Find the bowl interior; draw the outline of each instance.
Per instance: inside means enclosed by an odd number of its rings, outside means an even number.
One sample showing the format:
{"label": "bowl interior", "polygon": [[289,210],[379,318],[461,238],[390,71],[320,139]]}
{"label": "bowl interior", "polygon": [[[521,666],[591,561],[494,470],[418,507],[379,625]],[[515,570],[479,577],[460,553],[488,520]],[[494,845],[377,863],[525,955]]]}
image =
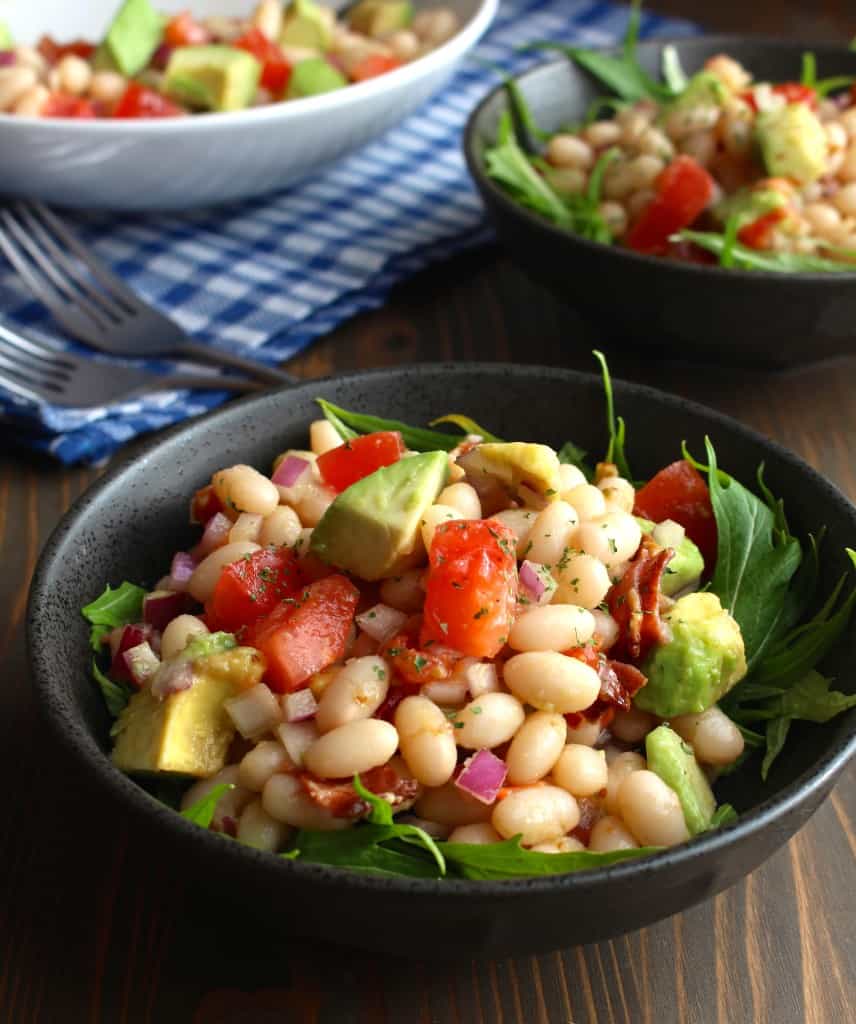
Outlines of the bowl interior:
{"label": "bowl interior", "polygon": [[[96,762],[107,781],[130,792],[126,781],[108,764],[109,722],[98,693],[88,674],[87,630],[78,610],[110,583],[115,586],[125,579],[151,584],[166,571],[172,552],[192,542],[194,532],[187,523],[188,497],[217,469],[241,460],[266,468],[285,447],[305,447],[308,424],[318,414],[313,399],[322,395],[344,406],[421,424],[448,411],[466,412],[502,437],[541,440],[557,446],[570,439],[595,455],[605,450],[604,401],[599,379],[556,369],[472,365],[458,368],[436,366],[358,374],[247,400],[174,432],[139,458],[113,471],[78,502],[62,523],[45,551],[33,589],[30,624],[32,656],[42,703],[77,755]],[[721,466],[748,484],[764,460],[769,487],[784,499],[792,529],[802,534],[826,524],[828,534],[822,550],[821,573],[824,593],[848,567],[843,548],[856,540],[856,511],[838,491],[801,461],[730,420],[698,406],[636,386],[619,384],[616,390],[618,409],[628,422],[630,463],[636,476],[643,479],[679,456],[682,438],[695,453],[702,453],[705,433],[713,437]],[[744,811],[769,800],[854,741],[855,709],[825,726],[795,725],[786,755],[779,758],[766,785],[760,782],[757,760],[721,782],[718,795]],[[827,667],[840,689],[855,691],[856,634],[848,635],[828,660]]]}

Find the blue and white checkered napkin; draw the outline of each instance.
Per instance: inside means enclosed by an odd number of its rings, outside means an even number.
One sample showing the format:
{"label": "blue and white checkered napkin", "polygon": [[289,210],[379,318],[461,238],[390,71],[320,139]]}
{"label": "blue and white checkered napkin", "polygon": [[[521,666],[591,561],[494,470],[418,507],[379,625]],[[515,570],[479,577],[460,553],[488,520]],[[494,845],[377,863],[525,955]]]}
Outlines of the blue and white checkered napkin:
{"label": "blue and white checkered napkin", "polygon": [[[201,341],[233,348],[269,364],[287,359],[347,318],[382,304],[391,287],[429,264],[491,237],[461,154],[461,132],[470,111],[497,80],[495,74],[470,57],[442,93],[381,138],[311,180],[277,196],[181,215],[115,217],[107,214],[76,214],[73,219],[82,237],[142,296],[170,315]],[[71,410],[45,405],[34,408],[0,389],[0,415],[14,416],[24,427],[17,439],[69,463],[104,459],[129,439],[209,410],[229,397],[223,392],[161,392],[137,401],[89,410]],[[628,10],[597,0],[503,0],[495,23],[472,56],[516,73],[544,56],[516,53],[518,47],[537,38],[597,46],[620,38],[626,25]],[[49,317],[7,265],[0,261],[0,318],[34,335],[56,336]],[[643,14],[642,36],[689,33],[689,24]],[[0,429],[9,438],[14,428],[5,424]]]}

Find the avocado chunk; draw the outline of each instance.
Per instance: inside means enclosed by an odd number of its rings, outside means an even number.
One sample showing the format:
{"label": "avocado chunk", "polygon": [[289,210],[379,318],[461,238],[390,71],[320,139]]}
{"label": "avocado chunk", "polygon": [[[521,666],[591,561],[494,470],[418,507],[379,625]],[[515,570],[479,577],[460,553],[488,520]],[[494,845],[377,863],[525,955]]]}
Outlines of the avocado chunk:
{"label": "avocado chunk", "polygon": [[308,58],[298,63],[294,68],[291,75],[286,95],[288,99],[293,99],[321,94],[337,90],[344,87],[348,84],[344,75],[324,59],[320,58]]}
{"label": "avocado chunk", "polygon": [[669,113],[678,110],[687,110],[699,107],[721,107],[728,97],[728,91],[721,79],[711,72],[703,70],[692,76],[684,89],[669,105],[667,109]]}
{"label": "avocado chunk", "polygon": [[747,670],[743,640],[739,625],[721,605],[718,596],[709,592],[695,592],[680,598],[664,617],[672,637],[670,641],[655,647],[641,667],[648,681],[633,699],[635,705],[662,718],[703,711],[715,703],[745,675]]}
{"label": "avocado chunk", "polygon": [[448,458],[445,452],[430,452],[404,458],[357,481],[337,496],[313,531],[310,550],[325,562],[349,571],[366,580],[377,580],[396,575],[422,554],[421,521],[424,514],[435,501],[447,478]]}
{"label": "avocado chunk", "polygon": [[[699,583],[704,567],[704,560],[698,547],[684,533],[682,539],[676,544],[657,541],[667,547],[671,547],[675,553],[665,569],[661,582],[661,592],[667,596],[671,596]],[[640,517],[635,517],[643,533],[650,534],[660,525],[666,525],[669,521],[663,524],[658,524]]]}
{"label": "avocado chunk", "polygon": [[742,188],[732,195],[725,198],[713,207],[711,212],[718,221],[724,224],[732,218],[736,218],[737,228],[739,229],[767,214],[788,205],[788,199],[782,192],[770,187],[764,188]]}
{"label": "avocado chunk", "polygon": [[12,49],[14,45],[14,39],[8,26],[4,21],[0,20],[0,51]]}
{"label": "avocado chunk", "polygon": [[166,92],[191,106],[216,111],[232,111],[247,108],[255,98],[261,73],[261,64],[247,51],[224,45],[203,45],[177,48],[172,54],[166,69],[164,86]]}
{"label": "avocado chunk", "polygon": [[689,833],[693,836],[709,828],[716,806],[716,800],[707,779],[695,758],[692,748],[682,740],[680,736],[664,723],[648,734],[645,743],[648,768],[659,776],[678,796]]}
{"label": "avocado chunk", "polygon": [[96,67],[116,69],[127,77],[135,76],[146,67],[163,38],[164,19],[149,0],[125,0],[115,16],[95,57]]}
{"label": "avocado chunk", "polygon": [[326,10],[310,0],[294,0],[287,11],[279,39],[280,45],[290,47],[303,47],[320,51],[328,50],[332,46],[333,32],[333,21]]}
{"label": "avocado chunk", "polygon": [[408,27],[413,17],[413,8],[409,0],[361,0],[348,14],[348,24],[352,30],[374,38],[379,38]]}
{"label": "avocado chunk", "polygon": [[492,442],[480,444],[459,457],[457,461],[470,478],[492,477],[515,497],[520,487],[525,485],[538,495],[549,500],[557,497],[561,486],[558,456],[552,448],[542,444],[519,442],[502,443]]}
{"label": "avocado chunk", "polygon": [[823,125],[806,103],[798,102],[762,112],[757,117],[755,131],[766,169],[771,176],[787,178],[803,185],[810,183],[822,176],[826,169],[827,141]]}

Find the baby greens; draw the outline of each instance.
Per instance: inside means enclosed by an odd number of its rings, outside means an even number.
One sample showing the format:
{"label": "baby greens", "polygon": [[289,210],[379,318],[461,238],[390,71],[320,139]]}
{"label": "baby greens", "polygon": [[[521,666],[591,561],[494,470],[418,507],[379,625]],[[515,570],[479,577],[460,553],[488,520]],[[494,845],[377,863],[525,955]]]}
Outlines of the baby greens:
{"label": "baby greens", "polygon": [[103,593],[95,600],[82,608],[82,615],[93,625],[90,634],[90,645],[95,652],[100,651],[103,638],[113,629],[140,620],[142,616],[142,606],[146,591],[140,587],[125,581],[114,591],[108,584]]}
{"label": "baby greens", "polygon": [[401,433],[404,443],[410,450],[423,452],[434,451],[450,451],[463,441],[464,435],[455,435],[411,426],[400,421],[372,416],[343,409],[321,398],[316,398],[316,402],[321,408],[325,417],[339,433],[343,440],[348,440],[359,435],[380,431],[397,431]]}
{"label": "baby greens", "polygon": [[186,819],[207,829],[212,822],[218,801],[229,791],[235,788],[233,784],[222,783],[215,786],[201,799],[189,807],[179,812]]}
{"label": "baby greens", "polygon": [[742,245],[731,235],[685,229],[673,236],[672,240],[690,242],[720,257],[720,265],[732,267],[736,269],[785,273],[808,272],[854,272],[856,268],[853,263],[841,262],[815,255],[784,251],[759,250]]}

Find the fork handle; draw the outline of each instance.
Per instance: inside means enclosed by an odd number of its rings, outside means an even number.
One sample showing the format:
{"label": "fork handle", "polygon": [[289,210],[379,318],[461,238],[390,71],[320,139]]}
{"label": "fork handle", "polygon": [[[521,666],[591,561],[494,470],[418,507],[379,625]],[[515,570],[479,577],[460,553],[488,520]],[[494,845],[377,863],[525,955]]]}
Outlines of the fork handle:
{"label": "fork handle", "polygon": [[232,375],[198,374],[189,374],[179,373],[159,376],[157,382],[146,385],[147,391],[156,388],[160,390],[194,389],[227,391],[244,394],[257,393],[265,388],[265,384],[261,381]]}
{"label": "fork handle", "polygon": [[297,378],[283,371],[264,365],[222,349],[209,347],[193,341],[186,341],[175,352],[196,361],[228,366],[241,371],[249,376],[261,381],[282,386],[295,386],[298,382]]}

